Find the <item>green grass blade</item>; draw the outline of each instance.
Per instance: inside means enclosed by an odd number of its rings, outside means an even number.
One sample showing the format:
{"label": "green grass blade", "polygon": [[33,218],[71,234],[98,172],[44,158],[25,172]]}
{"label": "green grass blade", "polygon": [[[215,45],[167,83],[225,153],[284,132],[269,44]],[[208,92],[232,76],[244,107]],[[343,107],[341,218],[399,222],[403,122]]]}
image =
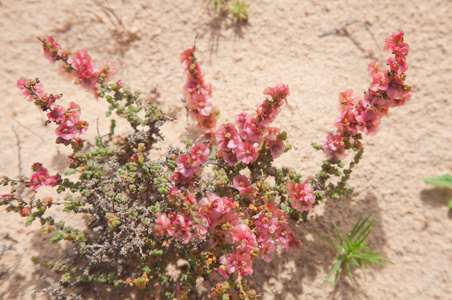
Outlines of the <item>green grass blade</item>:
{"label": "green grass blade", "polygon": [[358,227],[357,230],[354,235],[355,235],[359,232],[358,238],[359,240],[361,236],[366,233],[369,228],[371,227],[375,220],[374,218],[367,226],[364,230],[361,230],[363,226],[367,223],[368,219],[370,218],[372,214],[369,214]]}
{"label": "green grass blade", "polygon": [[350,264],[347,264],[347,270],[349,277],[351,281],[351,284],[353,284],[353,278],[350,268]]}
{"label": "green grass blade", "polygon": [[364,241],[365,241],[372,231],[372,229],[371,229],[363,236],[360,235],[355,242],[356,245],[358,246],[362,245]]}
{"label": "green grass blade", "polygon": [[312,233],[316,234],[322,238],[329,243],[339,251],[341,250],[341,247],[333,242],[330,238],[318,232],[313,231],[315,232]]}
{"label": "green grass blade", "polygon": [[334,272],[336,272],[335,280],[333,284],[333,288],[334,287],[337,281],[338,274],[342,263],[342,260],[338,260],[331,270],[322,284],[325,284],[327,282]]}
{"label": "green grass blade", "polygon": [[358,231],[360,226],[361,226],[360,221],[361,223],[362,216],[359,217],[359,218],[350,232],[349,231],[348,238],[349,236],[352,240]]}
{"label": "green grass blade", "polygon": [[360,266],[360,264],[356,261],[355,257],[351,257],[351,261],[355,266],[359,268]]}
{"label": "green grass blade", "polygon": [[340,245],[343,246],[344,246],[343,239],[341,234],[337,226],[335,225],[337,224],[333,224],[333,225],[335,228],[335,229],[340,241]]}

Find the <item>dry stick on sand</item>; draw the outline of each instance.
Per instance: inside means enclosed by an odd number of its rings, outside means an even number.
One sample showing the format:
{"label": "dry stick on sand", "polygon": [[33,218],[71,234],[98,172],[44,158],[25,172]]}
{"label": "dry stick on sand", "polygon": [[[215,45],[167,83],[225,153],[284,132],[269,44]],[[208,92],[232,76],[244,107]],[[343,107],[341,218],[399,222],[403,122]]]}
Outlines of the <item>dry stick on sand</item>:
{"label": "dry stick on sand", "polygon": [[[350,26],[356,23],[359,23],[363,25],[368,33],[370,34],[378,49],[380,49],[379,45],[374,35],[370,29],[369,29],[368,25],[365,21],[357,19],[358,20],[353,20],[349,21],[343,25],[325,32],[317,36],[320,38],[322,38],[329,35],[336,34],[337,34],[342,31],[346,35],[348,36],[349,34],[345,29],[349,26]],[[382,55],[381,50],[380,51],[380,55]]]}
{"label": "dry stick on sand", "polygon": [[21,154],[20,141],[18,134],[15,129],[14,126],[11,126],[11,128],[15,135],[17,144],[18,152],[18,162],[19,174],[19,178],[23,177],[22,176],[21,158]]}

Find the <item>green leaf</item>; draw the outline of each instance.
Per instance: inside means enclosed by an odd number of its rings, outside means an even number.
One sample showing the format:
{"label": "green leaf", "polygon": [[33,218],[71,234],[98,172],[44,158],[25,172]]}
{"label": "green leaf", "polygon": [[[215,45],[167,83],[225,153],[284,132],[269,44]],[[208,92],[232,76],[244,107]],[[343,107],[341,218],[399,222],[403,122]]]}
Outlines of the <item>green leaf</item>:
{"label": "green leaf", "polygon": [[452,209],[452,199],[450,199],[449,203],[448,207],[449,205],[449,209]]}
{"label": "green leaf", "polygon": [[315,232],[312,233],[316,234],[325,240],[332,245],[339,251],[340,251],[341,247],[333,242],[332,241],[331,239],[322,234],[318,232],[313,231]]}
{"label": "green leaf", "polygon": [[435,186],[440,187],[452,187],[452,176],[448,174],[443,174],[445,175],[437,176],[438,177],[425,178],[423,179],[425,183]]}
{"label": "green leaf", "polygon": [[322,284],[325,284],[327,282],[334,272],[336,272],[335,280],[334,285],[335,286],[336,284],[339,271],[340,268],[342,263],[342,260],[338,260],[334,266],[331,270],[327,277]]}

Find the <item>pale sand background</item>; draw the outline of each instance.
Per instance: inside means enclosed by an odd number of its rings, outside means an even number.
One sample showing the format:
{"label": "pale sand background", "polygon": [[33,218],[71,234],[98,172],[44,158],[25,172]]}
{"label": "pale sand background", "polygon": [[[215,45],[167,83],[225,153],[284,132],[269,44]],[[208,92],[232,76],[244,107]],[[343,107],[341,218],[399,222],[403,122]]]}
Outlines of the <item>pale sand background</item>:
{"label": "pale sand background", "polygon": [[[291,165],[306,176],[316,172],[322,157],[308,145],[312,142],[319,142],[334,128],[332,124],[338,115],[336,104],[339,92],[351,88],[361,95],[369,84],[366,68],[370,61],[389,57],[381,51],[386,37],[402,29],[410,46],[408,78],[414,89],[412,101],[403,107],[392,110],[390,118],[383,120],[383,128],[376,137],[365,139],[365,155],[349,183],[356,191],[351,197],[329,202],[317,208],[307,224],[296,226],[296,235],[305,245],[299,252],[277,257],[270,263],[257,262],[252,283],[268,299],[452,299],[452,214],[446,206],[452,191],[432,188],[423,183],[422,178],[452,172],[452,86],[452,2],[446,0],[406,1],[302,1],[276,0],[248,1],[250,20],[248,26],[235,26],[231,21],[210,12],[207,1],[198,0],[176,1],[109,1],[109,6],[121,21],[93,1],[24,1],[0,0],[0,74],[2,110],[0,117],[0,174],[19,175],[16,140],[10,126],[15,127],[20,139],[22,173],[30,177],[32,162],[40,161],[52,172],[63,172],[69,150],[54,144],[54,126],[44,127],[45,115],[23,99],[15,84],[18,79],[40,77],[46,91],[65,94],[64,102],[74,101],[82,105],[82,114],[91,124],[88,137],[96,136],[96,117],[102,118],[106,105],[96,101],[86,92],[59,77],[55,68],[43,56],[37,36],[53,35],[63,47],[73,50],[87,49],[98,66],[105,60],[113,60],[117,66],[117,78],[142,91],[145,98],[155,86],[161,91],[160,105],[179,119],[178,123],[165,126],[166,144],[179,144],[187,131],[181,89],[185,77],[179,61],[179,52],[192,46],[194,36],[198,33],[199,56],[208,79],[213,85],[214,104],[221,109],[220,122],[231,122],[234,116],[243,111],[252,112],[254,104],[263,98],[262,92],[265,87],[281,83],[289,84],[291,92],[289,103],[275,123],[288,132],[294,150],[278,159],[278,165]],[[7,213],[0,208],[0,299],[46,299],[44,294],[29,296],[33,289],[47,287],[40,279],[48,277],[29,261],[32,254],[48,258],[64,257],[66,250],[48,245],[49,236],[40,233],[38,225],[26,228],[18,215]],[[359,215],[371,213],[377,218],[369,243],[396,264],[363,272],[354,270],[356,282],[352,287],[344,275],[334,291],[330,283],[321,285],[333,263],[334,252],[331,246],[312,234],[314,230],[333,235],[332,223],[336,223],[343,232],[350,229]],[[378,43],[378,48],[367,30],[360,23],[347,27],[347,35],[332,35],[322,38],[317,35],[356,19],[366,20]],[[100,132],[107,132],[110,121],[99,123]]]}

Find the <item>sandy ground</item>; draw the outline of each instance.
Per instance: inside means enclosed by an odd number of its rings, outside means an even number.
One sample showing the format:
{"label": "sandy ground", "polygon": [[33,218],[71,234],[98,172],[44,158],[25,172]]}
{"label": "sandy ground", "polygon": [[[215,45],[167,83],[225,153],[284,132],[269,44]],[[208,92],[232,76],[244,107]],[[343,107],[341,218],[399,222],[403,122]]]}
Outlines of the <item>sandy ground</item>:
{"label": "sandy ground", "polygon": [[[238,26],[209,10],[208,0],[167,1],[68,1],[0,0],[0,74],[2,110],[0,117],[0,175],[31,175],[30,165],[38,160],[52,172],[64,172],[69,149],[54,145],[54,128],[44,126],[45,115],[23,99],[15,84],[18,79],[39,77],[46,91],[65,94],[63,103],[74,101],[82,105],[82,116],[90,122],[89,138],[96,136],[96,118],[100,118],[99,130],[106,133],[110,122],[104,122],[101,113],[108,106],[94,100],[91,95],[59,77],[55,68],[43,56],[37,36],[53,35],[63,47],[74,50],[87,49],[97,64],[113,59],[117,66],[117,77],[147,97],[155,86],[161,92],[160,105],[180,120],[165,127],[166,144],[178,145],[187,133],[185,114],[182,102],[183,67],[179,64],[179,53],[191,46],[197,32],[200,59],[213,88],[214,103],[221,110],[220,123],[229,122],[241,111],[252,112],[255,103],[262,100],[263,88],[280,83],[290,84],[289,104],[275,123],[288,132],[294,149],[277,160],[279,165],[291,165],[306,176],[315,174],[323,157],[308,145],[312,142],[320,142],[334,128],[332,124],[337,116],[336,103],[339,92],[351,87],[358,93],[364,92],[370,82],[365,68],[373,60],[384,61],[388,56],[381,51],[386,37],[400,30],[404,31],[410,47],[408,78],[414,89],[412,101],[405,106],[393,110],[377,136],[365,139],[365,155],[349,183],[356,193],[336,201],[330,200],[315,210],[308,223],[296,226],[296,235],[305,246],[294,254],[277,256],[271,263],[258,262],[251,281],[266,299],[452,299],[452,214],[446,206],[452,190],[428,187],[421,178],[452,172],[452,86],[452,4],[449,0],[383,1],[362,0],[324,1],[273,0],[249,1],[249,25]],[[47,235],[39,231],[39,226],[25,227],[23,219],[0,208],[0,299],[48,299],[44,294],[30,294],[33,289],[45,288],[55,279],[34,266],[29,257],[35,255],[48,258],[65,256],[65,248],[49,246]],[[333,222],[344,232],[350,229],[358,216],[372,212],[376,220],[369,243],[396,264],[354,273],[356,281],[352,286],[347,276],[341,276],[337,288],[322,283],[333,264],[335,252],[331,246],[311,233],[316,230],[333,236]],[[319,34],[358,19],[368,23],[378,45],[361,23],[353,24],[339,34],[318,38]],[[21,159],[19,167],[17,140],[13,128],[19,138]],[[82,220],[72,222],[81,226]],[[53,213],[61,216],[57,208]]]}

